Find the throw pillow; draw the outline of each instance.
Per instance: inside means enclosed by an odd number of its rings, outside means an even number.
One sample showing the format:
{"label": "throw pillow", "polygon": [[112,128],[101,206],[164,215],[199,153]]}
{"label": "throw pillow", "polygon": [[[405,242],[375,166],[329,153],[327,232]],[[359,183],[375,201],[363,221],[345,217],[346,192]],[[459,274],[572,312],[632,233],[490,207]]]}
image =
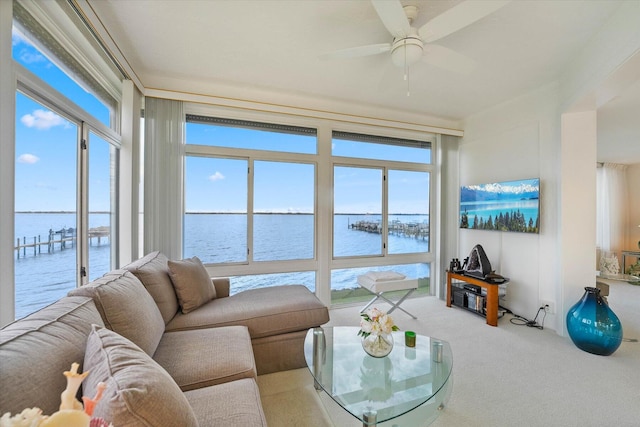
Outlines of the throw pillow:
{"label": "throw pillow", "polygon": [[168,259],[164,254],[158,251],[154,251],[122,268],[130,271],[140,280],[156,302],[166,325],[175,315],[179,309],[179,305],[175,291],[169,275],[168,266],[167,268]]}
{"label": "throw pillow", "polygon": [[198,426],[195,414],[184,395],[170,375],[143,351],[129,340],[108,329],[93,325],[87,341],[84,363],[84,371],[89,373],[83,384],[83,395],[91,397],[95,396],[98,382],[103,382],[107,385],[102,397],[94,409],[93,417],[101,417],[116,426]]}
{"label": "throw pillow", "polygon": [[185,314],[190,312],[201,306],[216,297],[215,289],[211,279],[206,269],[198,257],[177,261],[168,260],[168,265],[170,276],[174,286],[182,312]]}
{"label": "throw pillow", "polygon": [[164,321],[158,307],[149,293],[144,286],[131,272],[124,270],[112,270],[101,277],[85,285],[70,291],[69,295],[87,296],[92,298],[103,320],[106,327],[127,338],[144,350],[148,355],[153,355],[161,339],[165,329]]}

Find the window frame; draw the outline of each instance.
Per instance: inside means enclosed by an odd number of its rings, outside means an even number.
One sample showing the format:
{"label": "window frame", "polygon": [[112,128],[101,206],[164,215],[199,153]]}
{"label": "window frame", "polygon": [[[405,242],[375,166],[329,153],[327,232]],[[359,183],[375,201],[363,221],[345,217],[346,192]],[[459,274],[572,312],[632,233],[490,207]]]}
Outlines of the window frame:
{"label": "window frame", "polygon": [[[254,186],[253,181],[254,161],[268,161],[272,162],[310,164],[314,166],[314,222],[313,226],[314,238],[314,243],[317,242],[318,230],[318,155],[314,154],[241,148],[233,148],[210,145],[188,144],[188,132],[185,132],[186,136],[184,141],[183,160],[186,164],[186,156],[247,160],[249,169],[247,199],[247,243],[250,251],[246,262],[218,263],[213,264],[204,262],[205,266],[211,270],[215,269],[215,274],[221,276],[237,276],[316,271],[318,258],[317,243],[313,245],[313,258],[270,261],[253,261],[253,214]],[[289,124],[279,120],[271,121],[262,116],[239,114],[235,116],[229,116],[227,111],[222,115],[217,111],[210,110],[205,107],[188,104],[184,106],[186,115],[211,116],[226,118],[230,120],[244,120],[284,126],[314,128],[307,123],[303,124]],[[185,180],[183,174],[183,199],[181,205],[182,226],[184,231],[185,199],[186,189],[184,185]],[[180,242],[180,254],[184,247],[184,242]],[[183,162],[185,172],[187,167]]]}
{"label": "window frame", "polygon": [[[80,147],[82,141],[88,141],[90,132],[97,135],[116,149],[115,158],[110,160],[115,161],[115,169],[114,196],[111,201],[112,215],[115,215],[111,233],[111,267],[115,268],[118,257],[118,210],[119,190],[118,186],[119,174],[119,153],[121,146],[121,138],[119,134],[99,121],[31,72],[20,64],[14,63],[16,74],[16,93],[20,93],[60,115],[77,126],[79,131],[78,142]],[[91,150],[78,148],[77,175],[77,206],[76,210],[78,239],[77,262],[79,266],[77,273],[77,285],[79,286],[88,282],[87,275],[81,275],[82,268],[88,268],[88,219],[89,215],[88,196],[88,158]]]}
{"label": "window frame", "polygon": [[[114,168],[111,178],[110,204],[111,208],[110,269],[116,268],[119,254],[119,184],[120,169],[119,164],[119,156],[122,142],[119,127],[121,108],[121,99],[107,106],[110,110],[110,126],[106,125],[48,83],[19,63],[10,54],[14,92],[14,98],[19,93],[59,115],[77,127],[76,196],[76,223],[77,233],[75,286],[79,287],[88,282],[89,256],[90,243],[88,236],[89,221],[88,188],[88,161],[92,150],[83,148],[90,134],[100,137],[110,145],[109,162],[113,162]],[[10,308],[10,315],[15,318],[15,292],[9,307],[2,306],[3,311]],[[11,267],[11,287],[15,290],[15,267]],[[11,167],[12,175],[11,185],[15,187],[15,168]],[[13,105],[13,128],[15,125],[16,104],[14,100]],[[14,127],[12,142],[12,152],[15,153],[15,129]],[[11,202],[12,215],[15,215],[15,202]],[[13,155],[11,161],[15,161]]]}
{"label": "window frame", "polygon": [[[312,163],[316,165],[314,220],[314,260],[304,260],[253,262],[241,265],[205,264],[212,275],[219,276],[237,276],[314,271],[316,280],[316,295],[327,304],[331,304],[331,274],[333,270],[364,267],[380,267],[407,264],[430,264],[430,294],[436,294],[436,247],[438,227],[437,209],[438,195],[438,165],[436,158],[440,141],[439,134],[429,131],[376,125],[322,118],[311,115],[301,115],[234,108],[224,106],[185,102],[185,113],[205,116],[226,117],[233,120],[252,120],[258,122],[317,128],[317,154],[306,154],[238,148],[238,149],[184,143],[184,155],[208,156],[234,158],[252,158],[259,160]],[[333,171],[334,165],[363,166],[390,169],[424,172],[430,173],[429,186],[429,202],[430,234],[429,251],[424,253],[387,254],[383,257],[344,257],[333,259]],[[414,163],[334,156],[331,152],[332,131],[369,134],[393,138],[429,142],[431,152],[430,163]],[[184,217],[184,199],[181,213]],[[385,193],[385,207],[387,201]]]}
{"label": "window frame", "polygon": [[[429,219],[430,232],[429,251],[425,253],[393,254],[388,254],[388,244],[385,245],[382,255],[367,256],[333,257],[333,241],[331,247],[331,270],[367,267],[377,267],[390,265],[426,263],[435,264],[434,243],[437,231],[436,212],[436,165],[433,160],[438,138],[433,134],[425,134],[413,132],[398,132],[391,135],[380,135],[403,139],[424,138],[429,138],[431,154],[431,163],[416,163],[338,156],[332,156],[331,167],[332,172],[335,166],[378,168],[383,170],[383,179],[385,183],[383,189],[383,204],[381,213],[383,220],[383,243],[387,243],[385,237],[387,232],[388,212],[388,170],[394,170],[424,172],[430,173],[429,186]],[[377,129],[365,129],[359,128],[359,133],[366,131],[370,132],[380,131]],[[333,171],[331,185],[334,186]],[[332,216],[334,212],[333,200],[332,202]],[[332,222],[331,236],[334,232]]]}

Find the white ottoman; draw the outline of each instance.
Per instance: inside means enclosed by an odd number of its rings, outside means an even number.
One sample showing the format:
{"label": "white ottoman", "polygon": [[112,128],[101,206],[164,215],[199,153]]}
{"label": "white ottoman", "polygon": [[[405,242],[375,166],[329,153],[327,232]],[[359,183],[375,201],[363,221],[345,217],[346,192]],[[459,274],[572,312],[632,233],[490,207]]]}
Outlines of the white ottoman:
{"label": "white ottoman", "polygon": [[[364,307],[359,311],[362,313],[378,299],[381,298],[393,306],[387,313],[391,313],[397,308],[401,310],[416,320],[418,318],[399,306],[412,292],[418,288],[418,279],[409,279],[405,276],[399,273],[391,271],[371,271],[357,277],[357,284],[374,295],[374,298]],[[383,295],[382,293],[406,290],[407,292],[395,303]]]}

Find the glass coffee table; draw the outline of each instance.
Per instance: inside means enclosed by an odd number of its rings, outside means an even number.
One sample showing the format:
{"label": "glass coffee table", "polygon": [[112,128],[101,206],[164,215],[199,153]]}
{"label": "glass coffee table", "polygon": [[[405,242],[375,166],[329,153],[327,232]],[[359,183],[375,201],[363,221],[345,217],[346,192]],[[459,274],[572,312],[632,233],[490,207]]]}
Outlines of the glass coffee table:
{"label": "glass coffee table", "polygon": [[315,388],[324,391],[341,407],[362,422],[363,426],[374,426],[393,419],[393,425],[425,425],[436,419],[450,396],[452,387],[452,353],[448,342],[416,334],[416,347],[405,347],[404,331],[393,332],[394,348],[387,357],[375,358],[366,354],[362,347],[357,327],[320,327],[310,329],[305,338],[304,349],[306,362],[313,377]]}

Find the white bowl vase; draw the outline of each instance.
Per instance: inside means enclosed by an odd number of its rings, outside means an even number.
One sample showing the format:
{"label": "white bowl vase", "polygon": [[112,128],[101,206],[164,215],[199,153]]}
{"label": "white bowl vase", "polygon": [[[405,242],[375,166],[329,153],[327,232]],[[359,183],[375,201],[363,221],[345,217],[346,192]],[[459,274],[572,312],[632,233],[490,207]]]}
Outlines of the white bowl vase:
{"label": "white bowl vase", "polygon": [[393,336],[390,334],[371,334],[366,337],[362,337],[362,346],[366,353],[374,357],[379,358],[387,356],[392,350],[394,345]]}

